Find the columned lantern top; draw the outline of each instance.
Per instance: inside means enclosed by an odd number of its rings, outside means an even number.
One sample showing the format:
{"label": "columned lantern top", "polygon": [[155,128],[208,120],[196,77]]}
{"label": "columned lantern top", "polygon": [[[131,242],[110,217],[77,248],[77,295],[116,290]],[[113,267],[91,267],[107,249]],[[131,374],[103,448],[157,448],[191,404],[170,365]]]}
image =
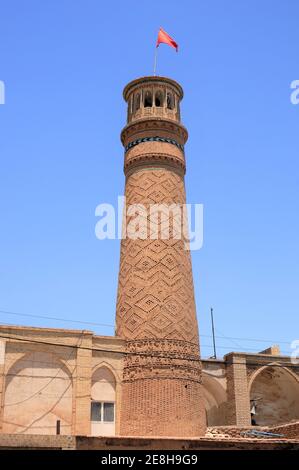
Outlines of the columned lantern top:
{"label": "columned lantern top", "polygon": [[179,104],[183,96],[183,89],[177,82],[169,78],[157,76],[150,76],[148,77],[144,77],[131,81],[124,89],[123,94],[124,98],[128,105],[127,123],[135,122],[140,119],[153,118],[160,118],[168,119],[180,122],[180,108]]}

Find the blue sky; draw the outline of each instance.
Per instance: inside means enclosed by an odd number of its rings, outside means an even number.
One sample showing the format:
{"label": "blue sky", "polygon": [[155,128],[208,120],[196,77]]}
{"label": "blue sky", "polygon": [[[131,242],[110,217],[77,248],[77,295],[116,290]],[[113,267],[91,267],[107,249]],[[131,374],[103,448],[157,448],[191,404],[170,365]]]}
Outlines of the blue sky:
{"label": "blue sky", "polygon": [[192,254],[197,306],[203,355],[212,355],[209,308],[214,307],[217,336],[243,339],[217,339],[219,357],[231,350],[259,351],[273,343],[280,343],[283,351],[290,352],[289,342],[298,338],[299,282],[298,215],[299,211],[298,140],[299,107],[290,103],[290,83],[298,78],[299,3],[295,0],[157,1],[152,2],[77,0],[28,1],[2,0],[0,6],[0,78],[6,85],[6,104],[0,106],[0,156],[1,160],[0,189],[0,310],[69,319],[69,322],[0,313],[0,323],[92,329],[98,334],[113,334],[113,326],[87,325],[71,322],[82,321],[113,325],[114,321],[119,257],[119,241],[98,241],[94,235],[96,205],[103,202],[115,204],[124,187],[123,151],[119,138],[126,116],[122,93],[123,86],[132,79],[152,73],[156,36],[160,25],[179,42],[179,54],[165,45],[160,45],[157,74],[173,77],[182,84],[185,94],[181,113],[190,136],[186,146],[187,166],[186,182],[188,202],[204,204],[204,247]]}

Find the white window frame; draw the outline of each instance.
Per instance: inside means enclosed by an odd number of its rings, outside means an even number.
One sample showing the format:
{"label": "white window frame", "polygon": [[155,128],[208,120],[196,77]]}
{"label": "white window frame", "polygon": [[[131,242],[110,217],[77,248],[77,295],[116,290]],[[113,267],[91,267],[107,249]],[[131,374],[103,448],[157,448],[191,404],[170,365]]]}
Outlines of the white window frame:
{"label": "white window frame", "polygon": [[[111,424],[115,423],[115,405],[115,401],[108,401],[92,400],[91,403],[91,408],[93,404],[101,404],[101,420],[93,421],[91,418],[91,422],[96,423],[106,423]],[[113,421],[104,421],[104,404],[106,404],[106,403],[114,405],[113,408]]]}

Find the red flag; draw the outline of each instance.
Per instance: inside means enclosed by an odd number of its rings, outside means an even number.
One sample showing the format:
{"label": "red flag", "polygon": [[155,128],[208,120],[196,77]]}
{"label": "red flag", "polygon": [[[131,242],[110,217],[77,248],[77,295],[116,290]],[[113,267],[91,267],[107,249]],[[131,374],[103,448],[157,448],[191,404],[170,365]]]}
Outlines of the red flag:
{"label": "red flag", "polygon": [[164,43],[176,49],[177,53],[178,51],[178,44],[161,28],[159,29],[156,47],[158,47],[160,43]]}

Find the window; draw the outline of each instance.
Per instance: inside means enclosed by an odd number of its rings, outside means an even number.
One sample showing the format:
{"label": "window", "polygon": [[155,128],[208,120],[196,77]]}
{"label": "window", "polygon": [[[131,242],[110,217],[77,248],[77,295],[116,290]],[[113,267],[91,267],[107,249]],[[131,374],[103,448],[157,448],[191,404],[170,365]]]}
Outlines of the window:
{"label": "window", "polygon": [[172,110],[173,108],[174,110],[174,97],[172,93],[168,92],[167,93],[167,108]]}
{"label": "window", "polygon": [[114,402],[92,402],[91,405],[91,421],[96,422],[114,422]]}
{"label": "window", "polygon": [[150,91],[146,91],[145,93],[144,100],[144,107],[152,107],[152,93]]}
{"label": "window", "polygon": [[103,421],[106,422],[113,422],[114,420],[114,403],[109,403],[105,402],[107,403],[103,403]]}
{"label": "window", "polygon": [[133,97],[131,97],[128,102],[128,110],[127,108],[128,115],[127,113],[128,118],[130,117],[133,111]]}
{"label": "window", "polygon": [[102,421],[102,403],[96,402],[92,402],[91,405],[91,421]]}
{"label": "window", "polygon": [[177,109],[178,117],[180,120],[180,105],[178,100],[177,105]]}
{"label": "window", "polygon": [[140,107],[140,93],[137,93],[135,96],[135,107],[134,112],[136,112]]}
{"label": "window", "polygon": [[163,97],[161,91],[157,91],[155,95],[155,106],[158,107],[162,107],[163,105]]}

